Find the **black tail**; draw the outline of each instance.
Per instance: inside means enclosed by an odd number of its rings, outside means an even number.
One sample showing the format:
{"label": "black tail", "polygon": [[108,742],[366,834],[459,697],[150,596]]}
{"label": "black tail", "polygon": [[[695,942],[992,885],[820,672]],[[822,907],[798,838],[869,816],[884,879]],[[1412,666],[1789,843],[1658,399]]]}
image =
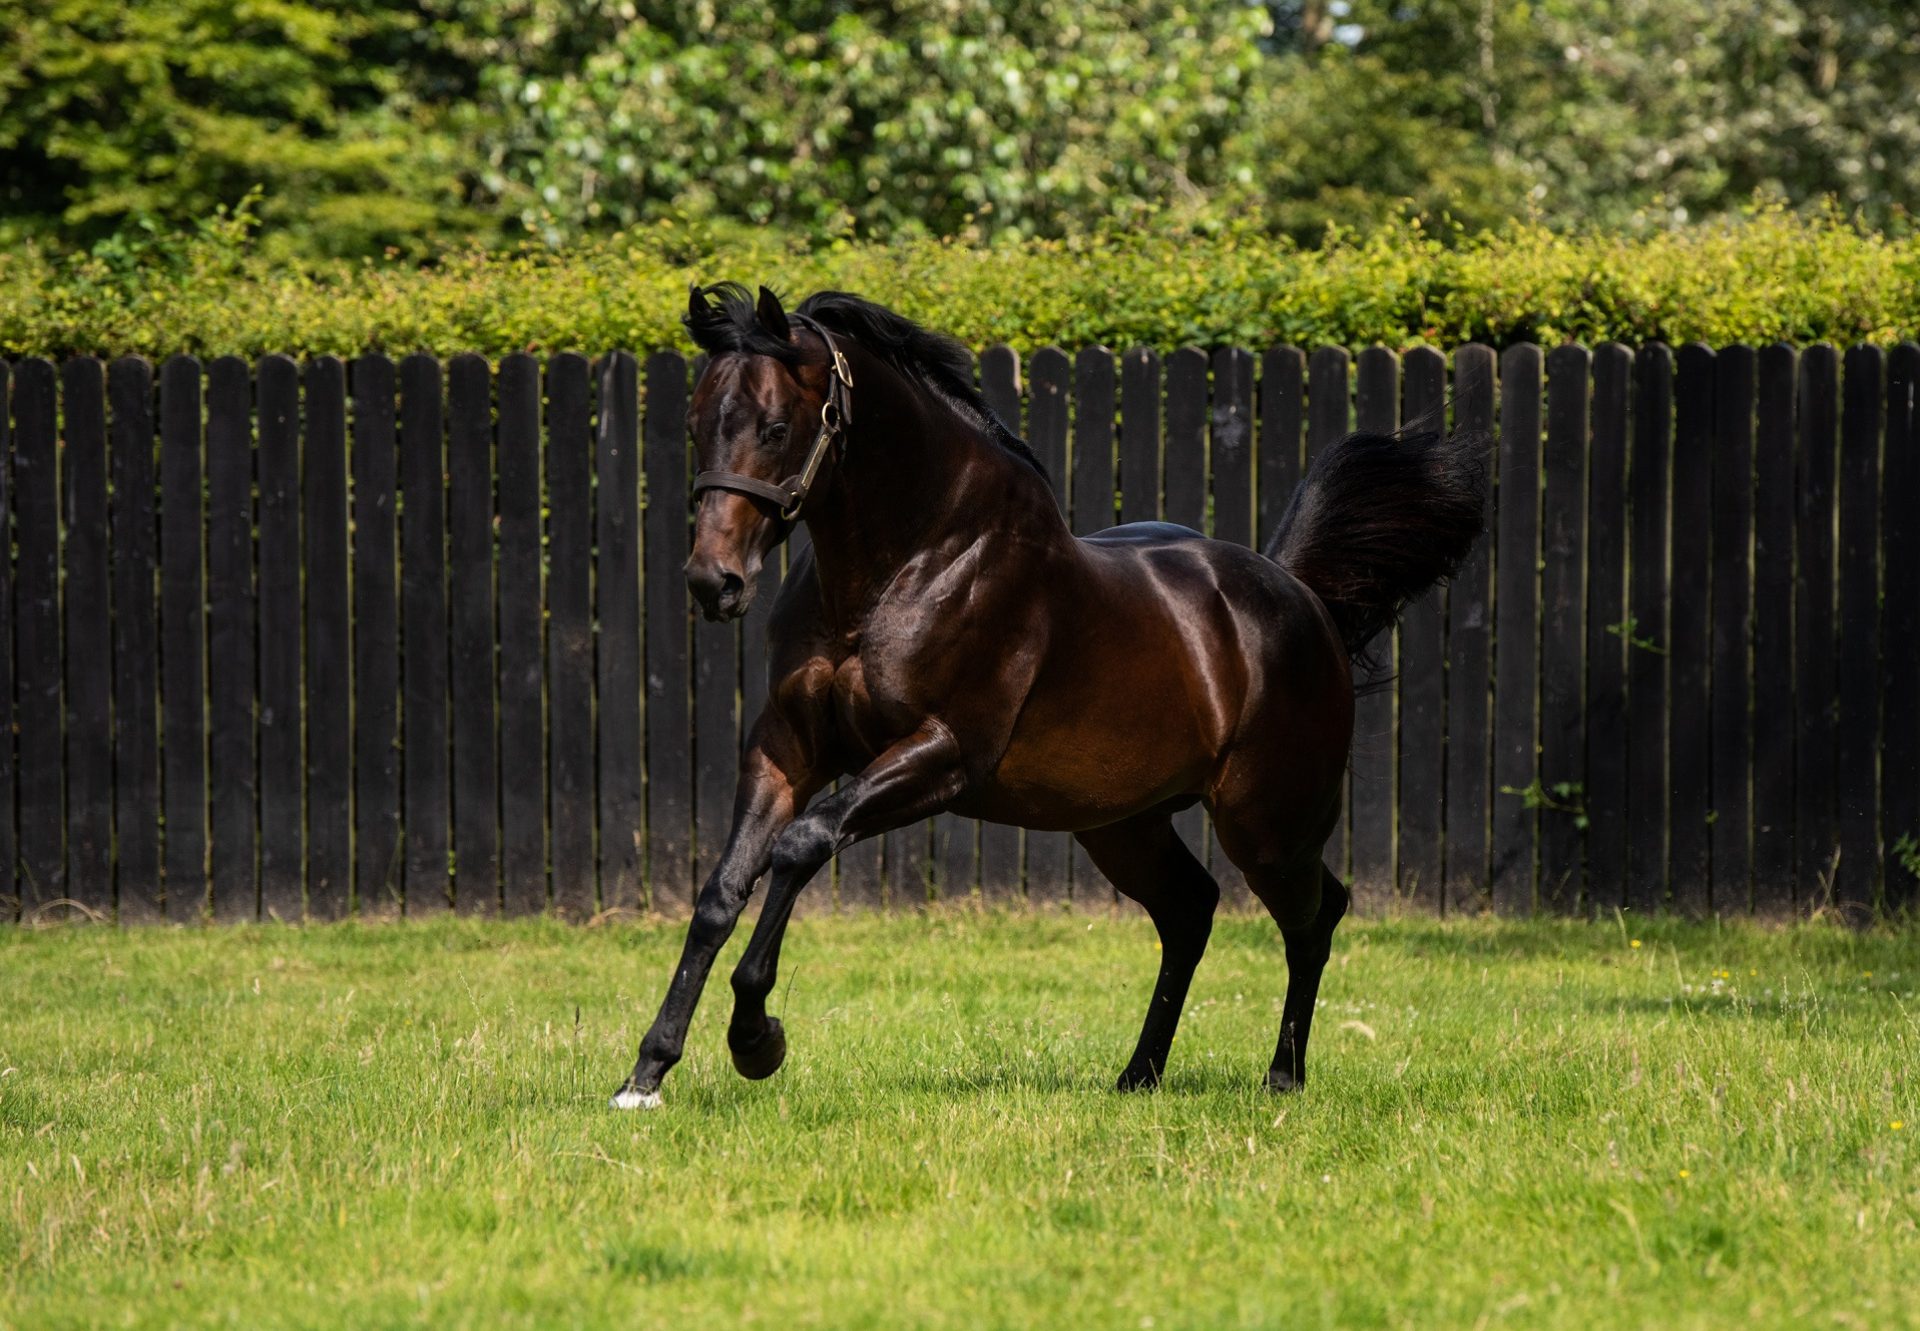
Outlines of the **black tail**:
{"label": "black tail", "polygon": [[1356,433],[1319,452],[1293,494],[1265,553],[1311,588],[1327,607],[1352,660],[1367,665],[1366,646],[1396,619],[1404,605],[1457,570],[1483,530],[1485,441],[1474,435],[1444,437],[1431,430],[1389,435]]}

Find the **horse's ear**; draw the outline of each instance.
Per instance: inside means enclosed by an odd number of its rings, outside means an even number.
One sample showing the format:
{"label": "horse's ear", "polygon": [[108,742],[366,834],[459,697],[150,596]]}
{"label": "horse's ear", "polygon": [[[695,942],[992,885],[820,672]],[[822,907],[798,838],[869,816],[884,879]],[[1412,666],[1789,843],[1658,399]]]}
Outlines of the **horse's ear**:
{"label": "horse's ear", "polygon": [[710,311],[710,307],[700,285],[696,282],[690,283],[688,313],[687,318],[690,325],[701,321]]}
{"label": "horse's ear", "polygon": [[759,289],[756,311],[758,320],[766,330],[782,340],[790,339],[790,326],[785,312],[777,296],[763,284]]}

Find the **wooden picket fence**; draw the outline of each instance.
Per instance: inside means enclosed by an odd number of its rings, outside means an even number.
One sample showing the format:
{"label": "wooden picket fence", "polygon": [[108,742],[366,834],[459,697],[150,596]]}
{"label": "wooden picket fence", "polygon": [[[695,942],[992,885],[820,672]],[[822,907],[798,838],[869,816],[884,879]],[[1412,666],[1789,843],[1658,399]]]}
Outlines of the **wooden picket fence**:
{"label": "wooden picket fence", "polygon": [[[687,359],[535,357],[240,359],[0,364],[0,508],[11,517],[11,556],[0,570],[0,910],[34,919],[82,907],[128,921],[332,917],[352,912],[685,910],[724,839],[741,736],[765,696],[765,619],[776,568],[744,625],[711,626],[691,615],[680,571],[688,546]],[[1911,904],[1920,820],[1920,450],[1914,427],[1920,347],[1623,347],[1436,350],[1084,351],[988,349],[979,362],[984,394],[1045,461],[1076,531],[1159,517],[1244,543],[1269,533],[1308,456],[1348,430],[1444,419],[1497,435],[1490,534],[1452,588],[1411,607],[1395,640],[1396,682],[1361,699],[1348,808],[1328,856],[1363,889],[1450,911],[1868,913]],[[944,816],[849,850],[811,897],[857,907],[971,899],[1111,905],[1112,891],[1069,839]],[[1239,904],[1246,894],[1196,809],[1180,825]]]}

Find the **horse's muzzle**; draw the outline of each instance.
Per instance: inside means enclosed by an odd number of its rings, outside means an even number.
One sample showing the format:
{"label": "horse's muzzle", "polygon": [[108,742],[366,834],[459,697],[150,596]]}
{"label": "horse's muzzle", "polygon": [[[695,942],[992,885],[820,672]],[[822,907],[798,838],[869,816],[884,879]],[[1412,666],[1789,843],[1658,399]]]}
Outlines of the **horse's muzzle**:
{"label": "horse's muzzle", "polygon": [[742,573],[714,562],[688,565],[686,576],[689,588],[700,607],[704,618],[711,622],[722,622],[740,617],[745,613],[752,599],[750,585]]}

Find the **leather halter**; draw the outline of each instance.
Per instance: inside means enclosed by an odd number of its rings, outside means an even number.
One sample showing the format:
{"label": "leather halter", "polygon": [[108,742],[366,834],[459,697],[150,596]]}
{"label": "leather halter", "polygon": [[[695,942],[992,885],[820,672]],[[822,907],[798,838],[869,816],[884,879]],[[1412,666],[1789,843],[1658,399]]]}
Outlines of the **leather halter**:
{"label": "leather halter", "polygon": [[822,408],[820,429],[800,473],[778,484],[727,470],[704,470],[695,476],[690,495],[696,502],[703,491],[717,489],[741,493],[773,503],[782,521],[791,522],[797,518],[829,449],[851,423],[851,391],[853,384],[849,364],[830,333],[816,321],[804,315],[792,315],[788,318],[822,337],[830,354],[829,395]]}

